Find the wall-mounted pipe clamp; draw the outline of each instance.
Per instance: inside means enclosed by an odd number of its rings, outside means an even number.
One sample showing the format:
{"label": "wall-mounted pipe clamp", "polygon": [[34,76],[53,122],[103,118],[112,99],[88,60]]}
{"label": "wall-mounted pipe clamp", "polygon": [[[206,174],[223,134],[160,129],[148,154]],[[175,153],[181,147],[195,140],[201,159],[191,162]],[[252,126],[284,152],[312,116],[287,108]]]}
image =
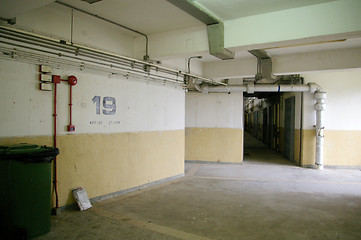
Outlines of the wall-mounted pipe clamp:
{"label": "wall-mounted pipe clamp", "polygon": [[202,85],[202,93],[208,94],[209,90],[209,86],[208,85],[204,85],[203,87]]}
{"label": "wall-mounted pipe clamp", "polygon": [[318,91],[314,93],[314,98],[317,100],[326,99],[326,92],[320,91]]}
{"label": "wall-mounted pipe clamp", "polygon": [[248,83],[247,86],[247,93],[252,94],[254,93],[255,89],[254,83],[252,82],[253,83]]}
{"label": "wall-mounted pipe clamp", "polygon": [[314,105],[315,109],[315,110],[320,111],[324,111],[326,108],[326,104],[324,103],[317,103]]}

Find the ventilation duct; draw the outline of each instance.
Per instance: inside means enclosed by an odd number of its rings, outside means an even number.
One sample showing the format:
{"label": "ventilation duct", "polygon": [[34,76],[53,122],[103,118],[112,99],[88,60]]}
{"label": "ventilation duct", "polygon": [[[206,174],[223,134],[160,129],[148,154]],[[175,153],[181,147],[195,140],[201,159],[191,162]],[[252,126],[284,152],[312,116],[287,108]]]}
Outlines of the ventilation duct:
{"label": "ventilation duct", "polygon": [[203,23],[207,25],[207,30],[210,54],[218,58],[223,60],[230,59],[234,59],[234,53],[224,48],[224,26],[222,22],[205,11],[192,3],[192,1],[182,0],[166,0],[180,9],[189,14]]}
{"label": "ventilation duct", "polygon": [[272,75],[272,62],[271,58],[264,50],[260,49],[256,49],[252,50],[247,51],[257,58],[257,73],[255,77],[255,82],[258,83],[274,83],[278,80]]}
{"label": "ventilation duct", "polygon": [[224,48],[224,28],[223,23],[215,23],[217,24],[207,25],[207,31],[208,35],[209,47],[210,54],[218,58],[223,60],[232,59],[234,58],[234,52],[232,52]]}

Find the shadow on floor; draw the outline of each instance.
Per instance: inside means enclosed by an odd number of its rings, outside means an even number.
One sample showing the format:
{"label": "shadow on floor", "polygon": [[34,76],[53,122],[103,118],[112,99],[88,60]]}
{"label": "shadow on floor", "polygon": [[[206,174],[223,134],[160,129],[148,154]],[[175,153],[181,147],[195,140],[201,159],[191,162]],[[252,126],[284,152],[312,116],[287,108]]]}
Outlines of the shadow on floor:
{"label": "shadow on floor", "polygon": [[275,150],[271,149],[266,145],[262,142],[249,134],[250,133],[244,132],[244,164],[271,164],[286,165],[293,166],[297,165],[295,163],[288,160],[280,153]]}

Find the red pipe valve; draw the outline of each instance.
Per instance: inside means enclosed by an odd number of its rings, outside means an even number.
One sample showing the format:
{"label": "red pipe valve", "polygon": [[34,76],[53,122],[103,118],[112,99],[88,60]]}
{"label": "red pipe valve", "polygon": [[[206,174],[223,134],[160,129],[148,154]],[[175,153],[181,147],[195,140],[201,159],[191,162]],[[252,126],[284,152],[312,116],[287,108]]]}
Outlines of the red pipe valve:
{"label": "red pipe valve", "polygon": [[72,75],[73,76],[69,76],[68,79],[68,84],[71,85],[76,85],[77,83],[77,78],[76,77]]}

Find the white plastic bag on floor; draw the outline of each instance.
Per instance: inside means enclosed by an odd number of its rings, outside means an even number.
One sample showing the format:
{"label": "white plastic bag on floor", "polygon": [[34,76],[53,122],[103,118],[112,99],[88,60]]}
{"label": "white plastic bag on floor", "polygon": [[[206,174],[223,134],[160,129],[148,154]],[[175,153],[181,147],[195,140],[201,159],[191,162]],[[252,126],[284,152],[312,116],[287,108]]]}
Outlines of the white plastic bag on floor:
{"label": "white plastic bag on floor", "polygon": [[79,207],[81,211],[87,210],[88,209],[92,207],[92,206],[89,199],[85,189],[84,189],[80,187],[79,188],[73,189],[72,192],[73,196]]}

